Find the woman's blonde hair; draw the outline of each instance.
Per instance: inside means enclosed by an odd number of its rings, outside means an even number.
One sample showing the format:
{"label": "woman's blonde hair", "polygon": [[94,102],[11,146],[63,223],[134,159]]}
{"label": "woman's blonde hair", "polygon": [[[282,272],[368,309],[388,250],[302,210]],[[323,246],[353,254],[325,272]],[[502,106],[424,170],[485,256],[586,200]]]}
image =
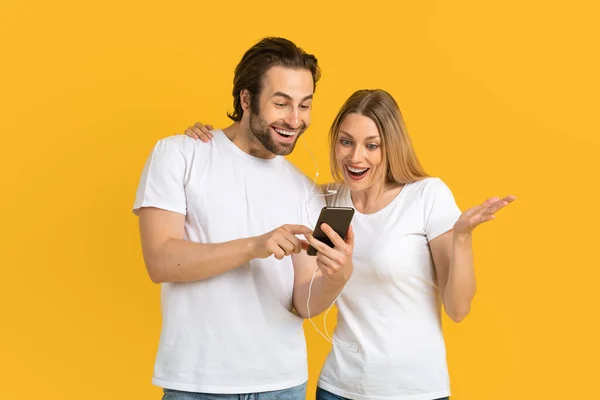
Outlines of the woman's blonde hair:
{"label": "woman's blonde hair", "polygon": [[381,137],[383,161],[386,169],[385,180],[390,183],[406,184],[427,177],[427,175],[419,162],[414,150],[399,107],[393,97],[386,91],[379,89],[373,90],[359,90],[353,93],[341,107],[330,129],[329,137],[330,141],[330,167],[333,178],[339,182],[343,182],[343,176],[338,165],[335,155],[335,149],[339,134],[341,125],[346,116],[354,113],[370,118],[376,125]]}

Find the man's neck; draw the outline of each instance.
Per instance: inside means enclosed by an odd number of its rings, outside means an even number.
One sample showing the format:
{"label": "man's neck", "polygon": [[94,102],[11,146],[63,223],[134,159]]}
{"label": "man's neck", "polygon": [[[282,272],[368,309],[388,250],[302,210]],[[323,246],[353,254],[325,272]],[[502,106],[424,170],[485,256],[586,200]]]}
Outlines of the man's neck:
{"label": "man's neck", "polygon": [[236,122],[222,130],[225,134],[235,145],[248,154],[258,158],[269,159],[275,158],[277,156],[265,148],[262,144],[252,133],[249,128],[248,124],[244,121],[240,122]]}

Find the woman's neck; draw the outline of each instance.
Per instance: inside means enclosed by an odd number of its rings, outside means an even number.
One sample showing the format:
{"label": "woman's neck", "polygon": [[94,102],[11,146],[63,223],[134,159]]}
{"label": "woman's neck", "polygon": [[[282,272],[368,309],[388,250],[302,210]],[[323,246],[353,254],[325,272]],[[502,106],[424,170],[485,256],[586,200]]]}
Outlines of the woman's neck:
{"label": "woman's neck", "polygon": [[354,206],[361,214],[372,214],[384,208],[392,202],[402,189],[403,185],[393,182],[387,182],[374,185],[364,190],[358,191],[351,191],[351,198]]}

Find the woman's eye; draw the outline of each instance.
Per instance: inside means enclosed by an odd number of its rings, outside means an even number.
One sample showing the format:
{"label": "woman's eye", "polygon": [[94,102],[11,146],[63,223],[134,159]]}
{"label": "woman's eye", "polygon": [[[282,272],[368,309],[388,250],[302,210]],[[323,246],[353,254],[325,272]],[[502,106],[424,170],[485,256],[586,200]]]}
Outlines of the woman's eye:
{"label": "woman's eye", "polygon": [[367,148],[370,150],[376,150],[379,146],[376,144],[370,144],[366,146],[368,147]]}

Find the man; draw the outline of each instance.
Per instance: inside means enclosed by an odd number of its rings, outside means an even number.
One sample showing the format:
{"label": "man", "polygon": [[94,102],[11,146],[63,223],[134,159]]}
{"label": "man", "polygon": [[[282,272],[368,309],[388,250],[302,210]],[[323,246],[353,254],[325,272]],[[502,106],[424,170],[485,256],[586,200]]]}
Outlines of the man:
{"label": "man", "polygon": [[[316,259],[301,251],[309,245],[295,235],[302,235],[320,251],[319,272],[313,284],[310,305],[311,315],[319,314],[334,301],[351,275],[353,236],[350,230],[345,241],[324,225],[336,248],[330,248],[312,237],[304,205],[312,197],[310,181],[282,156],[291,153],[300,135],[309,127],[313,93],[320,74],[316,58],[284,38],[265,38],[248,50],[236,68],[234,79],[234,110],[230,117],[235,123],[225,129],[212,131],[214,138],[208,145],[184,136],[174,136],[159,141],[146,163],[138,189],[134,209],[139,218],[144,260],[151,279],[161,285],[163,324],[152,383],[165,389],[164,399],[239,399],[242,394],[260,394],[261,399],[305,399],[307,375],[306,345],[302,328],[302,318],[307,316],[308,285],[317,267]],[[310,220],[315,221],[319,210],[324,204],[322,196],[311,201]]]}

